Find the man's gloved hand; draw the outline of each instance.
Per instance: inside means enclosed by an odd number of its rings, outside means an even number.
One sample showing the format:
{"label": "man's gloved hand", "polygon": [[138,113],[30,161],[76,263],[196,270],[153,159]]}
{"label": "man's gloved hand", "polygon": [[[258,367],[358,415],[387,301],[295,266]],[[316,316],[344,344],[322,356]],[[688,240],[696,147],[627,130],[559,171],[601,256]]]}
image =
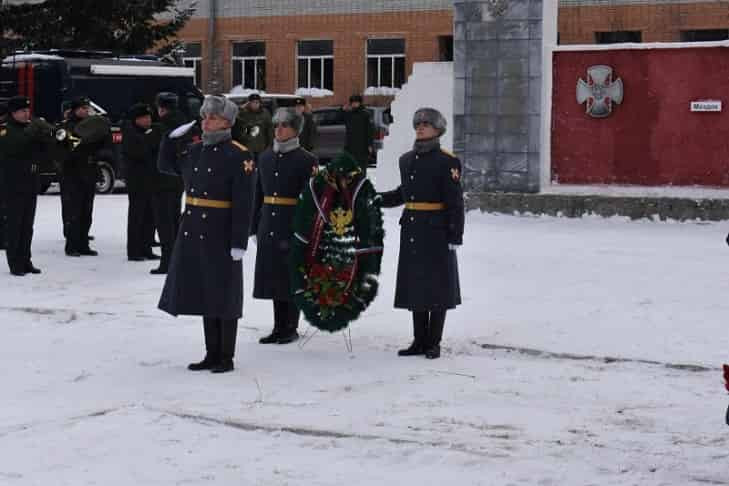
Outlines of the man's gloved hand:
{"label": "man's gloved hand", "polygon": [[244,249],[238,248],[231,248],[231,258],[235,261],[241,261],[244,256],[246,251]]}
{"label": "man's gloved hand", "polygon": [[254,245],[257,245],[257,237],[255,234],[253,236],[252,234],[250,238],[252,239]]}
{"label": "man's gloved hand", "polygon": [[455,251],[462,245],[453,244],[449,243],[448,246],[449,251]]}
{"label": "man's gloved hand", "polygon": [[174,139],[182,137],[198,122],[194,119],[193,121],[182,125],[170,132],[168,136],[170,139]]}

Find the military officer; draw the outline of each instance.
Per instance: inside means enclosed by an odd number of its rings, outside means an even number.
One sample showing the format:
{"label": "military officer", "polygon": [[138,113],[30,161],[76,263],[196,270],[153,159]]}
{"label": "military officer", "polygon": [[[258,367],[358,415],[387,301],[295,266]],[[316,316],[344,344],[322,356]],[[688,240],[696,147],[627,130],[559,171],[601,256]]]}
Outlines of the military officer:
{"label": "military officer", "polygon": [[299,311],[294,303],[290,287],[289,257],[293,218],[299,195],[318,166],[315,156],[300,147],[299,135],[302,129],[303,117],[293,108],[279,108],[273,119],[275,133],[274,146],[259,157],[254,219],[251,233],[256,235],[257,249],[253,298],[273,300],[274,322],[272,333],[258,341],[263,344],[286,344],[298,339]]}
{"label": "military officer", "polygon": [[299,136],[301,147],[310,152],[313,152],[318,140],[318,127],[311,112],[311,106],[307,104],[306,99],[301,97],[295,99],[295,106],[297,113],[303,117],[303,127],[300,135]]}
{"label": "military officer", "polygon": [[7,226],[7,244],[6,255],[11,274],[18,276],[42,273],[31,262],[31,246],[38,191],[40,184],[38,167],[43,148],[53,140],[53,126],[40,119],[31,119],[30,100],[22,95],[9,99],[7,107],[9,115],[7,127],[0,131],[0,161],[4,174],[4,184],[3,191],[6,195],[8,215]]}
{"label": "military officer", "polygon": [[233,136],[235,140],[249,148],[256,158],[273,144],[273,128],[270,114],[262,105],[260,94],[254,93],[248,96],[248,102],[244,104],[238,115],[233,131]]}
{"label": "military officer", "polygon": [[90,100],[84,96],[74,99],[71,103],[71,112],[69,118],[61,125],[69,134],[80,139],[79,144],[72,150],[63,164],[62,184],[63,188],[62,200],[64,217],[64,232],[66,239],[65,255],[76,257],[83,255],[95,256],[99,253],[89,247],[89,231],[92,224],[93,208],[98,172],[97,162],[94,157],[97,151],[110,142],[111,134],[106,123],[100,123],[90,131],[88,138],[79,133],[81,124],[86,123],[85,127],[89,127],[87,120],[90,116]]}
{"label": "military officer", "polygon": [[[167,274],[173,247],[177,235],[182,208],[182,194],[184,190],[184,184],[182,178],[177,175],[158,172],[153,197],[153,205],[154,219],[160,241],[161,251],[161,258],[158,268],[150,270],[151,274]],[[189,121],[179,109],[179,97],[173,92],[161,92],[156,97],[157,112],[159,117],[160,133],[164,136]],[[175,144],[178,154],[186,150],[193,138],[199,139],[196,128],[192,128],[183,136],[177,138]]]}
{"label": "military officer", "polygon": [[401,184],[397,189],[381,194],[384,208],[406,205],[401,220],[400,250],[396,284],[395,307],[409,309],[413,317],[414,341],[409,347],[398,352],[399,356],[422,355],[434,360],[440,356],[440,345],[447,310],[455,307],[461,303],[456,250],[461,245],[464,226],[464,205],[461,184],[461,165],[459,159],[440,148],[440,138],[446,130],[446,120],[436,109],[422,107],[414,115],[413,123],[416,133],[414,149],[404,154],[399,161]]}
{"label": "military officer", "polygon": [[255,163],[250,152],[242,145],[232,140],[231,130],[239,108],[225,97],[207,96],[201,109],[203,135],[202,141],[191,145],[178,154],[175,139],[183,135],[190,125],[183,125],[163,138],[158,163],[160,170],[183,177],[187,194],[185,209],[159,305],[160,309],[172,315],[198,315],[203,317],[206,354],[204,360],[187,366],[192,371],[206,370],[218,373],[232,371],[237,331],[237,321],[242,315],[243,299],[242,258],[245,252],[250,231],[255,177]]}
{"label": "military officer", "polygon": [[362,96],[355,94],[350,97],[349,104],[343,107],[346,133],[344,150],[354,157],[359,163],[364,175],[366,173],[370,156],[374,151],[374,126],[369,113],[364,106]]}
{"label": "military officer", "polygon": [[151,246],[154,236],[154,221],[149,219],[153,214],[153,203],[158,175],[157,158],[161,140],[160,127],[152,124],[152,108],[143,102],[132,106],[128,111],[128,119],[122,127],[122,153],[127,170],[126,184],[129,202],[127,232],[127,256],[130,261],[143,261],[160,259],[153,252]]}

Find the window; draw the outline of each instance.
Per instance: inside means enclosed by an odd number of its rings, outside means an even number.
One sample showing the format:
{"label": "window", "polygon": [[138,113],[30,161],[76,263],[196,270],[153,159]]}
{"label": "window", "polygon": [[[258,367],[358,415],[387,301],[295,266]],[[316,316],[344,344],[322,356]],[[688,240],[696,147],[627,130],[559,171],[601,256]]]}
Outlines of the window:
{"label": "window", "polygon": [[453,36],[438,36],[439,46],[439,60],[442,62],[452,62],[454,58],[453,57],[454,41]]}
{"label": "window", "polygon": [[233,82],[233,86],[241,86],[245,89],[261,91],[265,91],[266,87],[266,67],[265,42],[253,41],[255,42],[239,42],[233,44],[233,54],[232,58],[233,74],[232,78]]}
{"label": "window", "polygon": [[185,67],[194,68],[194,85],[199,85],[202,81],[201,63],[202,59],[202,51],[200,43],[189,43],[184,46],[183,63]]}
{"label": "window", "polygon": [[701,30],[691,30],[681,31],[681,42],[694,42],[717,41],[725,40],[729,39],[729,30],[725,29],[705,29]]}
{"label": "window", "polygon": [[340,110],[318,110],[313,112],[313,116],[318,126],[322,127],[338,125],[343,125],[344,123],[343,115]]}
{"label": "window", "polygon": [[317,41],[300,41],[298,45],[298,88],[303,89],[320,89],[333,91],[334,68],[333,49],[333,41],[327,40],[319,40]]}
{"label": "window", "polygon": [[642,31],[608,31],[606,32],[595,32],[595,40],[597,44],[601,44],[624,43],[628,42],[633,43],[638,43],[642,42]]}
{"label": "window", "polygon": [[371,39],[367,41],[367,86],[375,88],[381,87],[394,88],[400,88],[405,81],[405,39]]}

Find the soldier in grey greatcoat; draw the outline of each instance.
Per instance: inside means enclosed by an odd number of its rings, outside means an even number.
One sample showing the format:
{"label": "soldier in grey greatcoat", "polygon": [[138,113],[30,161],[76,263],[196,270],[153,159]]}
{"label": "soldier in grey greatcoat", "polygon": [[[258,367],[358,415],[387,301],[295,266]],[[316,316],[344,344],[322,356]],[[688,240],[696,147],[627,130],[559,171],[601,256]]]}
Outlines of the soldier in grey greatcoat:
{"label": "soldier in grey greatcoat", "polygon": [[384,207],[405,206],[400,222],[401,226],[400,249],[396,286],[395,307],[409,309],[413,315],[414,340],[409,348],[398,351],[401,356],[420,355],[425,354],[427,358],[434,359],[440,357],[440,344],[447,310],[455,307],[461,303],[456,250],[461,244],[464,227],[464,200],[460,181],[461,167],[460,160],[440,147],[440,138],[446,129],[446,120],[436,109],[422,108],[415,112],[413,123],[416,133],[414,149],[404,154],[399,161],[401,184],[397,189],[381,194]]}
{"label": "soldier in grey greatcoat", "polygon": [[186,199],[181,224],[172,254],[169,270],[159,304],[160,309],[172,315],[198,315],[203,317],[206,352],[203,361],[187,366],[192,371],[205,370],[220,373],[232,370],[237,332],[237,320],[242,317],[243,299],[242,258],[247,247],[251,221],[255,172],[255,165],[252,154],[242,145],[232,140],[231,131],[238,109],[235,104],[222,97],[207,96],[201,109],[203,135],[201,141],[193,144],[178,155],[175,139],[185,135],[194,122],[172,131],[162,141],[158,163],[160,170],[181,176],[185,182]]}

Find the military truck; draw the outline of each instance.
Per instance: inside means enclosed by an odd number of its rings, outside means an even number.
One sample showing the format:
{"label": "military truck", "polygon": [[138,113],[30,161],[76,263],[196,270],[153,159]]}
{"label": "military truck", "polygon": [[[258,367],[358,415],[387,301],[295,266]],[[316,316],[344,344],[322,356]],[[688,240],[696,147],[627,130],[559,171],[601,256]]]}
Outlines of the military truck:
{"label": "military truck", "polygon": [[[43,117],[51,123],[58,123],[64,120],[64,109],[76,96],[86,96],[91,99],[94,113],[106,116],[112,124],[112,143],[102,149],[96,154],[99,170],[98,192],[107,193],[114,189],[117,179],[123,180],[124,169],[120,154],[122,135],[120,126],[128,108],[138,102],[153,103],[157,93],[167,91],[176,93],[180,100],[180,109],[190,118],[197,117],[204,96],[194,84],[194,69],[159,61],[156,57],[147,55],[133,56],[118,56],[106,51],[62,50],[45,50],[41,51],[19,52],[4,58],[0,64],[0,102],[16,95],[28,96],[31,100],[32,115]],[[50,157],[42,165],[42,191],[46,190],[53,182],[57,182],[61,162]]]}

